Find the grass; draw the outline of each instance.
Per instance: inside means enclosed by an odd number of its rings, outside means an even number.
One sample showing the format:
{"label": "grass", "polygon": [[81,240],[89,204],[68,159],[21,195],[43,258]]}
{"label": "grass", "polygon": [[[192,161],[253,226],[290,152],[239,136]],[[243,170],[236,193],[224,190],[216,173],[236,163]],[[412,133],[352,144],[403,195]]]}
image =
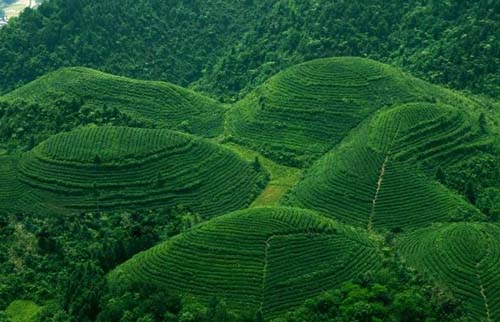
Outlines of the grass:
{"label": "grass", "polygon": [[[53,136],[30,151],[10,160],[3,168],[4,178],[8,183],[0,189],[0,196],[5,196],[6,201],[2,207],[26,211],[69,212],[183,206],[206,218],[211,216],[246,207],[259,195],[266,182],[264,173],[232,152],[205,140],[167,130],[138,129],[119,127],[89,127]],[[16,191],[22,191],[15,199]],[[10,195],[11,202],[6,202]]]}
{"label": "grass", "polygon": [[237,212],[215,218],[136,256],[113,271],[109,277],[111,288],[131,281],[153,283],[171,291],[195,297],[206,304],[214,296],[225,300],[229,308],[238,312],[254,312],[262,309],[265,318],[269,319],[300,305],[306,300],[365,272],[378,269],[381,264],[381,256],[377,243],[365,232],[343,225],[310,211],[287,208],[257,208]]}
{"label": "grass", "polygon": [[190,133],[206,137],[215,137],[223,132],[224,107],[213,100],[191,91],[169,83],[152,81],[143,81],[111,75],[87,68],[76,67],[74,68],[64,68],[46,75],[3,96],[6,100],[27,100],[50,106],[58,100],[82,100],[91,114],[92,108],[106,106],[110,108],[116,108],[134,119],[145,123],[151,127],[162,127]]}
{"label": "grass", "polygon": [[249,149],[243,146],[232,143],[226,143],[225,146],[239,155],[244,159],[250,162],[255,161],[257,157],[259,161],[264,168],[269,173],[270,179],[266,187],[259,196],[252,204],[250,207],[278,206],[285,194],[299,181],[302,174],[302,170],[298,168],[283,166],[263,156],[259,153]]}
{"label": "grass", "polygon": [[459,298],[464,301],[464,306],[473,321],[500,321],[500,228],[496,225],[484,223],[454,223],[456,224],[439,225],[414,232],[401,238],[398,247],[401,254],[411,266],[435,280],[440,285],[451,291]]}
{"label": "grass", "polygon": [[35,322],[39,320],[39,316],[41,312],[42,308],[35,303],[31,301],[21,300],[15,300],[6,308],[5,312],[10,320],[10,321],[15,322]]}

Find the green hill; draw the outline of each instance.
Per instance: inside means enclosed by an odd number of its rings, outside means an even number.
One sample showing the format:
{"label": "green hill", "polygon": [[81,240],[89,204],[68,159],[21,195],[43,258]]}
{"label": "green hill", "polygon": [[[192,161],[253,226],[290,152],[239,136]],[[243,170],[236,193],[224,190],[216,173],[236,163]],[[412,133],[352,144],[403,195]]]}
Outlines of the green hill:
{"label": "green hill", "polygon": [[83,101],[85,107],[92,108],[105,106],[116,109],[139,121],[151,126],[180,130],[202,136],[211,137],[219,135],[222,131],[224,114],[224,110],[221,105],[210,99],[186,89],[165,82],[141,81],[112,75],[86,68],[78,67],[76,68],[64,68],[46,75],[3,96],[6,100],[23,100],[35,102],[45,105],[50,105],[61,99]]}
{"label": "green hill", "polygon": [[456,295],[465,301],[465,307],[474,321],[500,321],[500,229],[497,225],[489,224],[465,223],[457,223],[436,226],[416,231],[402,238],[399,244],[399,250],[408,263],[419,271],[423,272],[443,286],[449,289]]}
{"label": "green hill", "polygon": [[[255,199],[265,184],[265,175],[230,151],[203,140],[168,130],[137,129],[120,127],[96,127],[82,129],[53,136],[30,151],[17,157],[7,157],[11,162],[2,166],[2,180],[8,182],[0,187],[1,205],[6,210],[42,211],[51,212],[72,212],[104,210],[183,206],[206,217],[246,207]],[[13,191],[20,191],[18,197]]]}
{"label": "green hill", "polygon": [[401,229],[413,228],[435,222],[462,219],[479,216],[478,212],[461,197],[436,181],[434,174],[438,167],[447,167],[491,148],[491,139],[481,134],[473,117],[465,112],[447,105],[424,103],[414,103],[383,109],[366,122],[349,137],[315,164],[306,174],[304,180],[298,184],[288,199],[288,204],[318,210],[351,224],[359,225],[369,229],[376,228]]}
{"label": "green hill", "polygon": [[407,76],[398,70],[383,64],[366,59],[344,57],[316,60],[295,66],[275,76],[234,106],[228,117],[228,132],[232,139],[259,150],[264,154],[282,163],[301,165],[317,158],[329,150],[343,139],[353,129],[374,112],[384,107],[402,103],[457,100],[452,94],[414,78]]}
{"label": "green hill", "polygon": [[133,282],[154,283],[168,290],[192,296],[206,303],[214,296],[224,299],[231,310],[248,313],[262,310],[266,320],[302,304],[305,300],[369,270],[376,270],[381,264],[381,255],[375,242],[364,232],[342,225],[309,211],[286,208],[257,208],[252,210],[245,210],[218,217],[136,256],[113,271],[109,277],[110,287],[119,287],[124,283]]}

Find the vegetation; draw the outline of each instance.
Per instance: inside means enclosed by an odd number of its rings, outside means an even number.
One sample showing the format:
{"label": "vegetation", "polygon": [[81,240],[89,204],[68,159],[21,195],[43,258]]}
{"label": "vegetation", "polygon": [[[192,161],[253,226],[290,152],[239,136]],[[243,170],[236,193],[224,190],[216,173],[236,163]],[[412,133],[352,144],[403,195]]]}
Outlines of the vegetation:
{"label": "vegetation", "polygon": [[34,322],[38,321],[40,315],[41,309],[38,305],[30,301],[17,300],[13,302],[7,307],[5,311],[7,316],[9,317],[12,322]]}
{"label": "vegetation", "polygon": [[[499,1],[488,0],[305,1],[287,0],[120,1],[50,0],[13,18],[0,29],[0,322],[322,322],[438,322],[500,321],[500,227],[500,150]],[[0,17],[5,4],[13,0],[0,0]]]}
{"label": "vegetation", "polygon": [[183,206],[206,218],[250,205],[265,185],[266,177],[262,169],[256,171],[252,165],[226,150],[203,140],[167,130],[136,129],[121,127],[92,127],[57,135],[18,157],[4,157],[2,176],[5,182],[0,191],[1,207],[7,211],[37,211],[49,213],[130,209]]}
{"label": "vegetation", "polygon": [[319,210],[349,223],[362,226],[369,229],[380,228],[398,230],[424,226],[437,221],[476,220],[485,220],[484,216],[452,191],[435,181],[435,169],[439,167],[447,168],[491,148],[491,142],[474,131],[474,122],[465,112],[440,104],[419,103],[399,105],[382,110],[333,150],[327,154],[310,169],[302,182],[298,184],[288,198],[288,204]]}
{"label": "vegetation", "polygon": [[112,288],[131,281],[155,283],[165,289],[194,296],[203,303],[208,303],[211,298],[216,297],[225,301],[228,308],[238,313],[262,311],[264,318],[268,319],[299,305],[306,299],[319,294],[322,290],[335,287],[368,270],[376,270],[381,264],[381,256],[376,243],[368,234],[336,223],[309,211],[284,208],[258,208],[237,212],[216,218],[138,255],[112,272],[109,279]]}
{"label": "vegetation", "polygon": [[372,113],[387,105],[423,100],[427,100],[432,91],[429,85],[406,76],[399,71],[373,61],[357,58],[332,58],[313,61],[293,67],[275,76],[244,99],[236,104],[229,114],[228,123],[230,139],[254,148],[278,162],[295,166],[307,164],[329,150],[338,143],[354,128]]}
{"label": "vegetation", "polygon": [[500,294],[498,287],[499,271],[499,230],[498,225],[470,223],[458,223],[449,225],[439,225],[414,232],[400,239],[399,250],[408,263],[416,269],[424,273],[445,287],[464,300],[471,318],[476,321],[496,321],[500,319],[500,308],[497,304],[499,300]]}
{"label": "vegetation", "polygon": [[56,107],[56,103],[62,100],[80,103],[80,109],[84,109],[89,114],[99,109],[106,111],[116,111],[129,117],[137,122],[143,123],[150,127],[165,127],[208,137],[216,136],[222,132],[224,110],[220,105],[208,98],[190,91],[168,83],[139,81],[111,75],[85,68],[65,68],[48,74],[4,96],[7,101],[20,100]]}
{"label": "vegetation", "polygon": [[60,67],[71,66],[87,66],[115,74],[137,78],[169,81],[184,86],[191,84],[220,98],[230,98],[245,94],[270,76],[288,67],[311,59],[338,56],[362,56],[393,63],[423,78],[461,89],[498,96],[499,40],[497,34],[500,9],[497,1],[483,0],[451,1],[398,0],[389,2],[380,0],[368,2],[362,0],[334,2],[326,0],[310,1],[286,1],[256,0],[229,2],[220,0],[163,2],[147,0],[128,2],[123,5],[85,0],[51,0],[42,4],[38,10],[27,10],[17,19],[0,31],[0,92],[5,92]]}
{"label": "vegetation", "polygon": [[139,127],[143,127],[146,125],[132,119],[127,115],[118,111],[118,109],[105,106],[96,107],[91,109],[83,106],[83,101],[72,100],[68,101],[64,100],[56,100],[49,106],[42,106],[37,103],[30,103],[20,100],[9,102],[0,100],[0,146],[9,152],[15,152],[31,150],[34,146],[47,139],[52,135],[62,132],[71,130],[81,126],[92,125],[97,125],[101,126],[105,125]]}

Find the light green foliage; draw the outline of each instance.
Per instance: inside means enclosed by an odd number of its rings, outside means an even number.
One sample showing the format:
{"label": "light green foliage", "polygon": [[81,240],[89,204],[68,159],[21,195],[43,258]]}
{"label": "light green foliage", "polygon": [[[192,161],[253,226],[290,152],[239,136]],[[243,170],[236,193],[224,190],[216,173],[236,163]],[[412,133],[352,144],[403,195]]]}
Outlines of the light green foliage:
{"label": "light green foliage", "polygon": [[12,322],[37,322],[40,314],[43,309],[35,303],[31,301],[19,300],[15,300],[6,308],[5,312]]}
{"label": "light green foliage", "polygon": [[489,224],[465,223],[455,223],[457,224],[440,225],[416,231],[408,235],[402,237],[399,243],[399,250],[410,266],[427,275],[441,285],[449,289],[458,297],[465,301],[465,307],[474,321],[500,321],[500,229],[497,225]]}
{"label": "light green foliage", "polygon": [[80,68],[65,68],[48,74],[4,96],[5,100],[25,100],[45,105],[50,105],[61,99],[82,101],[90,113],[97,108],[101,107],[114,108],[136,120],[155,127],[166,127],[209,137],[216,136],[222,132],[224,110],[221,105],[210,99],[186,89],[164,82],[141,81],[107,74],[91,69],[78,67]]}
{"label": "light green foliage", "polygon": [[[434,180],[434,169],[439,166],[450,166],[489,147],[490,143],[474,131],[474,127],[468,114],[441,104],[420,103],[400,105],[382,110],[369,121],[365,123],[336,148],[326,155],[307,172],[303,181],[297,185],[289,197],[288,204],[319,210],[346,222],[368,228],[406,229],[426,225],[438,221],[444,221],[481,218],[480,213],[457,195]],[[433,173],[430,177],[426,172]]]}
{"label": "light green foliage", "polygon": [[[92,127],[57,135],[42,143],[31,151],[21,155],[16,165],[15,158],[8,157],[9,163],[2,164],[4,175],[0,177],[8,182],[0,191],[6,202],[1,206],[7,211],[14,210],[52,212],[70,212],[161,207],[182,205],[203,216],[207,217],[248,206],[260,192],[265,183],[265,176],[234,154],[209,142],[169,130],[155,130],[118,127]],[[17,180],[12,176],[17,171]]]}
{"label": "light green foliage", "polygon": [[374,241],[364,232],[342,225],[309,211],[289,208],[254,208],[218,217],[136,256],[112,272],[109,278],[111,287],[117,287],[125,281],[138,281],[155,283],[169,290],[193,296],[206,303],[214,296],[224,300],[229,308],[238,312],[262,311],[267,319],[300,305],[306,299],[319,294],[326,289],[335,287],[348,280],[370,270],[376,270],[381,264],[381,256]]}
{"label": "light green foliage", "polygon": [[302,170],[298,168],[284,166],[273,161],[250,149],[231,143],[223,144],[247,161],[260,164],[269,174],[270,181],[257,199],[252,203],[252,207],[277,206],[285,195],[299,180],[302,173]]}

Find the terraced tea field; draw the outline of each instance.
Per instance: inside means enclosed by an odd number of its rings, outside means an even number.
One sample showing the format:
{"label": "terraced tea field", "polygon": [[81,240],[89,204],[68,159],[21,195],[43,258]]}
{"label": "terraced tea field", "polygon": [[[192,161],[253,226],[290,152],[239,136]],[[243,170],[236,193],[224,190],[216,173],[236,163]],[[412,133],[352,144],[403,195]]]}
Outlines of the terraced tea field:
{"label": "terraced tea field", "polygon": [[402,238],[399,244],[399,251],[411,266],[432,278],[450,290],[461,299],[465,301],[466,307],[473,321],[500,321],[500,229],[497,225],[472,223],[456,223],[454,224],[441,225],[416,231]]}
{"label": "terraced tea field", "polygon": [[251,210],[245,210],[218,217],[136,256],[112,272],[109,278],[111,287],[134,281],[153,283],[169,290],[193,296],[205,303],[215,296],[224,299],[229,307],[238,312],[253,312],[261,310],[267,319],[300,305],[303,301],[369,270],[376,270],[381,264],[381,256],[376,244],[367,233],[342,225],[310,211],[287,208],[258,208]]}
{"label": "terraced tea field", "polygon": [[[243,161],[237,155],[206,141],[168,130],[155,130],[118,127],[103,127],[99,128],[86,128],[54,136],[20,157],[19,162],[15,165],[17,180],[10,179],[11,185],[2,187],[0,195],[14,194],[9,187],[18,188],[21,183],[26,190],[14,205],[10,203],[1,207],[18,207],[22,210],[41,209],[48,211],[78,212],[84,211],[162,207],[182,205],[207,217],[248,206],[257,196],[265,185],[265,176],[261,171],[257,171],[250,162]],[[23,202],[26,194],[31,198],[29,203]]]}
{"label": "terraced tea field", "polygon": [[456,194],[435,181],[433,177],[426,175],[429,170],[441,166],[446,167],[488,148],[492,144],[475,132],[474,125],[468,115],[446,106],[424,103],[426,104],[407,104],[381,111],[337,147],[320,160],[310,169],[288,198],[288,204],[321,211],[348,223],[369,228],[405,229],[428,225],[433,222],[448,221],[457,216],[458,209],[467,209],[472,213],[478,212]]}
{"label": "terraced tea field", "polygon": [[103,106],[114,107],[135,119],[142,121],[155,127],[163,127],[188,132],[202,136],[211,137],[221,134],[223,130],[224,109],[221,105],[210,99],[186,89],[165,82],[141,81],[112,75],[86,68],[64,68],[46,75],[2,97],[8,100],[20,99],[32,101],[47,105],[53,104],[57,99],[82,99],[87,107]]}
{"label": "terraced tea field", "polygon": [[453,99],[451,95],[426,83],[410,77],[391,67],[370,60],[358,58],[333,58],[316,60],[292,67],[274,77],[234,106],[228,117],[228,134],[233,139],[254,148],[281,163],[300,165],[315,159],[332,148],[363,120],[382,107],[409,102],[427,101],[434,99]]}
{"label": "terraced tea field", "polygon": [[[410,77],[392,67],[362,58],[334,58],[317,60],[293,67],[275,76],[241,101],[229,108],[193,92],[166,83],[140,81],[109,75],[85,68],[66,68],[47,75],[6,95],[1,99],[34,101],[49,106],[61,99],[82,100],[87,107],[110,106],[145,124],[149,129],[118,127],[86,127],[52,136],[28,152],[10,155],[7,142],[0,152],[0,211],[50,214],[143,209],[182,206],[209,220],[138,255],[116,268],[108,277],[109,286],[118,287],[131,282],[152,283],[174,293],[195,298],[207,305],[213,297],[224,299],[229,309],[239,313],[263,312],[266,321],[301,306],[306,300],[380,267],[383,261],[380,241],[388,230],[404,234],[398,241],[398,250],[412,267],[426,274],[464,300],[473,320],[500,321],[500,228],[492,224],[463,222],[472,219],[486,219],[485,215],[452,188],[448,180],[437,180],[437,169],[447,171],[486,155],[492,160],[500,160],[499,125],[493,117],[481,121],[481,113],[488,109],[480,102]],[[0,123],[0,132],[15,136],[16,130]]]}

